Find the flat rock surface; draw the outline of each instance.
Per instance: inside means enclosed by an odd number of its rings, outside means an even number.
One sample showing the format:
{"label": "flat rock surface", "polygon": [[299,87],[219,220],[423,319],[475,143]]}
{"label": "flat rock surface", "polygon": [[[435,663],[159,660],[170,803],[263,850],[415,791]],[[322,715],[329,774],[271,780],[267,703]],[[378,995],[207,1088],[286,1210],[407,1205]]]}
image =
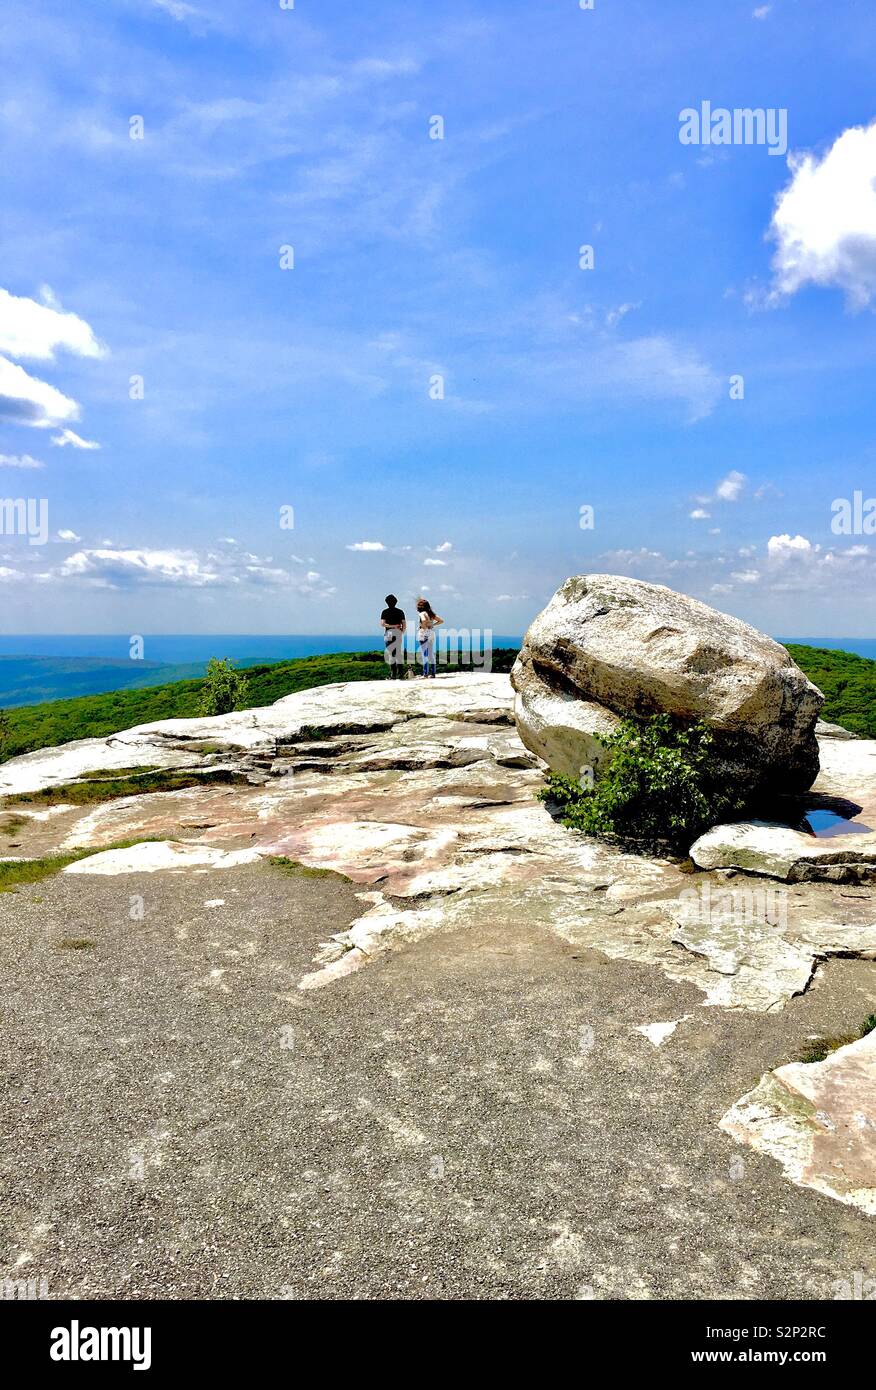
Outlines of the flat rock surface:
{"label": "flat rock surface", "polygon": [[[5,806],[26,822],[7,837],[8,858],[90,850],[65,872],[0,897],[5,1089],[17,1120],[0,1143],[7,1247],[0,1274],[46,1274],[56,1295],[454,1297],[829,1297],[830,1280],[861,1264],[872,1233],[862,1212],[788,1182],[772,1156],[749,1153],[717,1130],[719,1119],[769,1071],[789,1061],[812,1030],[849,1031],[873,1010],[876,931],[870,891],[842,883],[787,884],[628,853],[564,829],[535,798],[544,772],[516,737],[507,676],[462,675],[425,683],[370,682],[303,692],[268,708],[212,720],[172,721],[17,759],[0,768],[6,794],[62,786],[84,772],[145,765],[230,770],[248,780],[130,796],[92,806]],[[849,755],[864,744],[832,742]]]}
{"label": "flat rock surface", "polygon": [[[136,839],[166,840],[164,848],[141,846],[81,860],[69,871],[82,878],[94,873],[127,873],[140,862],[181,871],[219,861],[232,867],[237,856],[283,857],[344,875],[373,894],[353,926],[326,941],[300,982],[304,990],[324,985],[413,940],[478,919],[502,924],[521,916],[573,944],[596,948],[613,957],[659,965],[671,979],[695,983],[709,1005],[774,1010],[806,987],[818,960],[827,955],[876,952],[876,924],[867,892],[857,895],[840,883],[788,888],[771,918],[759,877],[691,875],[681,863],[628,853],[561,827],[536,799],[544,768],[523,746],[512,723],[512,689],[506,675],[463,674],[426,682],[362,682],[310,690],[284,698],[271,707],[211,719],[172,720],[15,759],[0,767],[0,789],[12,793],[62,785],[86,771],[149,765],[236,771],[250,783],[208,785],[121,798],[95,806],[43,811],[17,833],[15,856],[109,847]],[[852,777],[856,749],[869,777],[871,744],[829,740],[827,759],[844,758],[841,776]]]}
{"label": "flat rock surface", "polygon": [[[876,988],[876,963],[842,960],[824,966],[817,985],[776,1013],[701,1008],[699,990],[648,967],[571,944],[519,914],[484,921],[475,910],[459,929],[417,940],[324,989],[298,989],[321,939],[350,925],[362,910],[355,885],[255,864],[221,872],[57,877],[0,897],[0,998],[3,1002],[0,1276],[46,1278],[50,1297],[519,1299],[832,1298],[838,1281],[874,1271],[872,1217],[785,1179],[781,1165],[719,1131],[718,1121],[764,1072],[788,1060],[810,1034],[848,1030],[866,1016]],[[635,1029],[686,1017],[659,1048]]]}

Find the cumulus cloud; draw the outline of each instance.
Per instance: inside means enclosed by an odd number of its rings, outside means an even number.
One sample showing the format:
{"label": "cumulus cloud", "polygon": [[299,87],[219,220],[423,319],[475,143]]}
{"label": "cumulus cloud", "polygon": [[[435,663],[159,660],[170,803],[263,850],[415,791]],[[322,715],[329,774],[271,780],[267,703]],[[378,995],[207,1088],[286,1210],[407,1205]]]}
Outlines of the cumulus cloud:
{"label": "cumulus cloud", "polygon": [[31,470],[36,469],[41,469],[45,466],[43,462],[34,458],[30,454],[16,455],[12,455],[0,454],[0,467]]}
{"label": "cumulus cloud", "polygon": [[[79,405],[54,387],[34,376],[9,358],[54,362],[56,352],[61,349],[81,357],[94,358],[102,356],[104,351],[87,322],[76,315],[63,312],[47,286],[42,293],[43,302],[13,295],[5,289],[0,289],[0,419],[40,428],[56,427],[79,418]],[[97,447],[83,443],[79,447]]]}
{"label": "cumulus cloud", "polygon": [[788,157],[792,180],[778,197],[768,235],[778,244],[773,260],[774,282],[771,303],[791,295],[807,284],[843,289],[851,306],[858,308],[868,305],[876,288],[876,120],[867,127],[853,127],[843,132],[820,161],[812,152]]}
{"label": "cumulus cloud", "polygon": [[676,556],[644,548],[637,550],[615,550],[593,557],[592,570],[633,575],[713,602],[726,595],[735,596],[736,608],[750,618],[753,608],[773,600],[784,601],[794,621],[823,601],[840,614],[848,612],[848,594],[854,592],[869,611],[876,599],[876,547],[859,542],[834,549],[800,535],[784,533],[770,537],[766,543],[716,551],[703,549]]}
{"label": "cumulus cloud", "polygon": [[453,547],[451,542],[445,541],[434,548],[437,553],[442,553],[450,551]]}
{"label": "cumulus cloud", "polygon": [[[105,542],[99,546],[77,550],[42,578],[47,582],[79,582],[90,588],[128,589],[159,586],[184,589],[225,589],[258,588],[284,589],[305,597],[328,598],[337,591],[317,570],[292,571],[266,557],[233,549],[202,555],[191,549],[154,549],[147,547],[124,547]],[[59,539],[69,543],[81,540],[73,531],[65,530],[58,533]]]}
{"label": "cumulus cloud", "polygon": [[702,508],[696,508],[689,513],[690,518],[697,520],[707,519],[710,517],[710,513]]}
{"label": "cumulus cloud", "polygon": [[30,298],[14,296],[4,289],[0,289],[0,351],[17,359],[54,360],[57,349],[63,349],[81,357],[101,357],[104,351],[88,323],[75,314],[61,311],[50,290],[46,286],[41,293],[45,302],[40,303]]}
{"label": "cumulus cloud", "polygon": [[60,541],[76,543],[80,541],[82,538],[73,531],[69,529],[60,529],[57,534]]}
{"label": "cumulus cloud", "polygon": [[384,543],[377,541],[361,541],[346,545],[346,549],[357,552],[381,552],[386,550]]}
{"label": "cumulus cloud", "polygon": [[32,376],[23,368],[0,355],[0,418],[9,422],[43,428],[56,426],[65,421],[78,419],[79,407],[77,403],[47,383]]}
{"label": "cumulus cloud", "polygon": [[430,557],[427,557],[424,561],[424,566],[431,566],[435,567],[440,566],[446,566],[446,561]]}
{"label": "cumulus cloud", "polygon": [[62,577],[78,576],[114,585],[124,586],[132,581],[144,581],[154,583],[174,583],[199,587],[217,582],[219,577],[215,571],[204,569],[196,554],[192,551],[137,549],[100,549],[78,550],[66,560],[59,570]]}
{"label": "cumulus cloud", "polygon": [[812,543],[806,538],[798,534],[792,537],[788,533],[770,537],[767,546],[768,556],[775,561],[810,554],[813,550]]}

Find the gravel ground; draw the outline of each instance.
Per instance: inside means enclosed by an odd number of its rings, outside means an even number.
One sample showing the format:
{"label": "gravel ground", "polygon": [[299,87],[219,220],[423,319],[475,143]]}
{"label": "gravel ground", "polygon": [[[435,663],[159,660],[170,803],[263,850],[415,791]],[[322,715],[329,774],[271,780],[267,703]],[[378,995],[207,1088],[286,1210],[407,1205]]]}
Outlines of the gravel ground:
{"label": "gravel ground", "polygon": [[[699,991],[667,980],[660,971],[582,952],[519,921],[435,936],[323,989],[303,994],[296,987],[319,943],[362,910],[343,879],[291,876],[261,864],[219,873],[56,878],[0,897],[0,992],[3,1119],[0,1147],[0,1275],[46,1280],[49,1298],[471,1299],[829,1298],[834,1280],[874,1275],[874,1222],[850,1208],[786,1182],[777,1163],[741,1148],[716,1128],[720,1115],[770,1067],[791,1059],[807,1035],[853,1029],[874,1008],[876,962],[833,961],[810,991],[773,1016],[701,1008]],[[634,1028],[692,1014],[659,1050]]]}

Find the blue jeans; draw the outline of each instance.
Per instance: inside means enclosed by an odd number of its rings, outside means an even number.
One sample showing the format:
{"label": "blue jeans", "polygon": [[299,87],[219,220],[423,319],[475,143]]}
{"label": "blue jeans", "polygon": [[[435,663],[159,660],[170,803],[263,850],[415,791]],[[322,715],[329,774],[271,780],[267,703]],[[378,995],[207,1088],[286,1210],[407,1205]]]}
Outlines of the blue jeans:
{"label": "blue jeans", "polygon": [[430,631],[425,634],[421,632],[418,637],[424,677],[430,675],[435,676],[434,645],[434,634]]}

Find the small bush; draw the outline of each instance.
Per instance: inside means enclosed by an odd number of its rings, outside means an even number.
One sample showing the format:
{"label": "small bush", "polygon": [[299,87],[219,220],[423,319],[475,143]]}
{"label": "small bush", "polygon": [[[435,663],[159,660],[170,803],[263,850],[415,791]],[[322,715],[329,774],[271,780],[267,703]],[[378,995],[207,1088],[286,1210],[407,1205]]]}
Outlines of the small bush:
{"label": "small bush", "polygon": [[667,842],[675,849],[684,849],[710,826],[744,809],[741,799],[721,786],[711,760],[713,736],[703,723],[684,725],[664,713],[640,722],[626,719],[614,734],[602,742],[612,755],[603,773],[592,786],[552,773],[539,799],[557,803],[562,823],[601,838]]}
{"label": "small bush", "polygon": [[204,716],[222,715],[244,708],[247,702],[248,688],[246,677],[235,668],[232,660],[212,658],[208,664],[200,704],[200,714]]}

